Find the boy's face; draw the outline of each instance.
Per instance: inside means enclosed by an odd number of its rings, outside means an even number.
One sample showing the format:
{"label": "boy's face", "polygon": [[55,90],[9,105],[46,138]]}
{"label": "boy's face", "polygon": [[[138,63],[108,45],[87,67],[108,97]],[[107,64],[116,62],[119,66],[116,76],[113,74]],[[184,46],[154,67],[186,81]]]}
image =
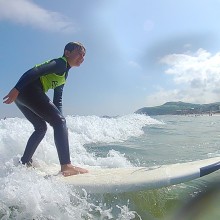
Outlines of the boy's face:
{"label": "boy's face", "polygon": [[74,50],[70,52],[71,51],[66,51],[65,54],[66,57],[68,62],[71,67],[76,66],[77,66],[77,67],[81,65],[81,64],[84,60],[85,52],[84,50],[76,49],[74,49]]}

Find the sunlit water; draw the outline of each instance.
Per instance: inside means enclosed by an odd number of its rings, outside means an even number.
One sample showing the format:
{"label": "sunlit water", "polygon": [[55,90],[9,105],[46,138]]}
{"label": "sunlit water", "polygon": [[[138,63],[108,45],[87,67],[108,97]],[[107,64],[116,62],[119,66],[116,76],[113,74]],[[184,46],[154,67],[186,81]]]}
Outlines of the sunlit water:
{"label": "sunlit water", "polygon": [[[18,118],[9,118],[0,122],[0,219],[61,219],[66,220],[71,219],[118,219],[122,220],[137,219],[174,219],[186,202],[202,193],[214,182],[219,182],[219,171],[207,176],[190,182],[155,190],[149,190],[137,192],[116,194],[89,194],[85,191],[78,192],[70,186],[52,179],[46,179],[31,168],[22,167],[15,162],[22,154],[28,138],[33,131],[32,125],[27,120]],[[148,167],[158,165],[192,161],[211,157],[220,156],[220,150],[219,146],[220,140],[220,116],[163,116],[151,117],[143,115],[132,114],[115,118],[102,118],[95,116],[66,116],[69,134],[71,157],[72,163],[88,169],[93,166],[106,168],[119,167],[144,166]],[[46,165],[58,164],[58,159],[53,137],[53,129],[48,126],[47,134],[39,146],[33,158],[42,169]],[[214,218],[219,212],[208,210],[210,220]]]}

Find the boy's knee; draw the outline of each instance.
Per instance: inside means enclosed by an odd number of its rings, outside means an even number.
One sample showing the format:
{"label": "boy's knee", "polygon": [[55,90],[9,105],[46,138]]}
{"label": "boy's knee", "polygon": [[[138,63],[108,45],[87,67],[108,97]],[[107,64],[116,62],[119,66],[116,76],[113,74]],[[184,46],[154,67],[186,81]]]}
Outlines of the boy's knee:
{"label": "boy's knee", "polygon": [[47,129],[47,125],[46,122],[41,122],[41,123],[36,126],[35,125],[35,130],[42,133],[46,133]]}
{"label": "boy's knee", "polygon": [[54,117],[51,123],[50,122],[51,126],[55,126],[59,125],[66,126],[66,118],[65,120],[64,116],[60,115],[56,115],[56,117]]}

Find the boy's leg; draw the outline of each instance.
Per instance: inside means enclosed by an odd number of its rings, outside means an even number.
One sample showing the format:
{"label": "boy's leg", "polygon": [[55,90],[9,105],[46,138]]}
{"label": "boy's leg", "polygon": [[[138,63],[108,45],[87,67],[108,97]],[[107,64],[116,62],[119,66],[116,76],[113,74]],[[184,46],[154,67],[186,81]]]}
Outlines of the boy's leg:
{"label": "boy's leg", "polygon": [[41,128],[43,131],[46,125],[45,121],[49,123],[53,127],[54,131],[54,136],[55,144],[57,149],[59,160],[61,165],[71,163],[70,158],[69,148],[68,133],[66,125],[66,121],[62,114],[57,108],[50,100],[46,94],[42,92],[29,90],[28,93],[22,94],[17,99],[16,103],[20,109],[27,118],[33,124],[38,126],[41,125]]}
{"label": "boy's leg", "polygon": [[26,107],[32,112],[41,118],[41,120],[48,122],[53,128],[54,130],[54,137],[59,159],[61,166],[61,170],[64,176],[73,175],[80,173],[84,173],[88,172],[87,170],[79,167],[75,167],[71,165],[69,149],[68,133],[66,125],[66,121],[62,114],[61,113],[57,108],[50,100],[46,94],[38,90],[39,91],[33,90],[35,91],[31,90],[29,92],[19,96],[16,102],[17,102]]}
{"label": "boy's leg", "polygon": [[45,135],[47,128],[46,122],[41,119],[41,118],[26,107],[21,105],[20,104],[16,102],[16,104],[21,111],[27,119],[31,122],[34,127],[35,130],[34,131],[30,137],[28,141],[23,155],[21,159],[21,161],[23,164],[27,164],[31,159],[39,144]]}

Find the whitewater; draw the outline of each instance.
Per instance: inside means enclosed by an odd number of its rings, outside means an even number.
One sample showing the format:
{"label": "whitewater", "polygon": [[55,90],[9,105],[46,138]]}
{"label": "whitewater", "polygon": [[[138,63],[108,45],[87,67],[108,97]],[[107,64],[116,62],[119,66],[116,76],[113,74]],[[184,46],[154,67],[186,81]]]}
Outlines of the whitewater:
{"label": "whitewater", "polygon": [[[119,213],[112,213],[112,208],[106,209],[102,203],[98,204],[89,197],[86,192],[82,193],[77,192],[71,187],[62,183],[46,179],[35,172],[33,168],[27,168],[21,165],[19,166],[16,162],[21,156],[24,150],[27,140],[33,131],[33,127],[26,119],[20,118],[8,118],[0,120],[0,164],[1,168],[0,175],[0,217],[3,219],[41,219],[86,219],[105,218],[132,219],[135,214],[127,206],[127,200],[123,206],[116,207]],[[137,137],[144,134],[143,127],[152,124],[160,124],[161,122],[148,116],[133,114],[115,118],[103,118],[95,116],[67,116],[66,118],[68,129],[70,146],[71,160],[74,165],[82,166],[88,169],[92,166],[109,168],[116,167],[126,167],[135,166],[126,157],[124,153],[111,149],[102,156],[98,156],[93,152],[89,152],[86,147],[87,145],[98,144],[120,143],[125,141],[132,137]],[[53,129],[49,126],[45,137],[34,154],[33,160],[42,167],[48,165],[55,165],[59,164],[53,137]]]}
{"label": "whitewater", "polygon": [[[25,118],[14,118],[0,119],[0,219],[35,220],[119,220],[156,220],[160,219],[171,220],[181,219],[180,215],[193,220],[200,219],[220,219],[219,207],[220,191],[218,186],[212,198],[209,194],[201,202],[197,198],[196,202],[190,204],[190,208],[177,215],[186,202],[190,201],[205,192],[216,182],[219,187],[220,179],[220,172],[218,171],[205,177],[185,183],[159,189],[113,194],[90,194],[83,190],[79,192],[74,187],[58,181],[54,178],[46,178],[38,172],[39,168],[46,173],[48,166],[60,167],[53,136],[53,130],[48,124],[48,130],[33,157],[34,164],[37,169],[27,167],[19,164],[19,160],[23,153],[27,140],[33,131],[33,127]],[[110,168],[143,166],[147,167],[186,162],[220,156],[220,115],[209,116],[205,115],[197,116],[150,116],[135,114],[131,114],[112,118],[93,116],[67,116],[66,120],[68,128],[70,146],[71,160],[74,165],[84,167],[88,170],[92,167]],[[192,208],[194,203],[196,211]],[[175,214],[179,217],[174,218]]]}

